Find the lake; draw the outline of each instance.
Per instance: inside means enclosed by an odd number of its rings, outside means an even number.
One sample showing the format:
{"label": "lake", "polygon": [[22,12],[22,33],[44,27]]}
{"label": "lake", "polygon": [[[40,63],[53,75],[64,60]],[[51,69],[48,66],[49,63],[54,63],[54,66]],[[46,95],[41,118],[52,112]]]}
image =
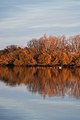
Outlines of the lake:
{"label": "lake", "polygon": [[0,67],[0,120],[80,120],[80,68],[76,68],[72,69],[68,68],[58,69],[58,67],[33,67],[15,67],[11,68],[7,67]]}

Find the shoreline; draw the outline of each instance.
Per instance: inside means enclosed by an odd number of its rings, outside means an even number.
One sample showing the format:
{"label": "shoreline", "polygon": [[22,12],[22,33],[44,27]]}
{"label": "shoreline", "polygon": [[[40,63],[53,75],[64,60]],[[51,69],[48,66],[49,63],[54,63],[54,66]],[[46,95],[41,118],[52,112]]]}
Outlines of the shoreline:
{"label": "shoreline", "polygon": [[6,65],[0,65],[0,67],[11,67],[9,68],[14,67],[33,67],[37,68],[38,67],[45,67],[58,68],[60,69],[65,68],[80,68],[80,66],[72,65],[46,65],[48,64],[44,65],[39,64],[31,65],[17,65],[10,64]]}

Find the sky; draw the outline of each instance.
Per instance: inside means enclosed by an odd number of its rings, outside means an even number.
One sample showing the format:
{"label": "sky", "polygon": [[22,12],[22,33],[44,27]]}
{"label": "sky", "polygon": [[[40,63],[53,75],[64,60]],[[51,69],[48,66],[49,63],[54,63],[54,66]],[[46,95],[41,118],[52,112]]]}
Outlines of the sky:
{"label": "sky", "polygon": [[38,38],[42,36],[46,33],[46,35],[63,35],[69,36],[77,34],[80,34],[80,0],[0,0],[0,49],[2,49],[9,45],[16,45],[25,46],[27,45],[27,41],[31,40],[33,38]]}

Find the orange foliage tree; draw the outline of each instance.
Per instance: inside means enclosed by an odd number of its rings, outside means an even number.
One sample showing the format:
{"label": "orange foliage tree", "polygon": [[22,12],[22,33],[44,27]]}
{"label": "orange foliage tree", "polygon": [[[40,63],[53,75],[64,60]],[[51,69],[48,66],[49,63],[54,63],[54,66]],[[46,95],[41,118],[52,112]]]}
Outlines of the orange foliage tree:
{"label": "orange foliage tree", "polygon": [[68,38],[67,39],[64,35],[62,36],[51,36],[47,37],[45,34],[44,36],[38,39],[33,39],[27,43],[27,47],[23,48],[21,48],[15,45],[8,46],[6,49],[2,50],[0,50],[0,65],[9,65],[9,64],[21,66],[19,65],[62,65],[62,66],[66,65],[70,66],[71,65],[76,66],[80,66],[80,35],[72,36]]}

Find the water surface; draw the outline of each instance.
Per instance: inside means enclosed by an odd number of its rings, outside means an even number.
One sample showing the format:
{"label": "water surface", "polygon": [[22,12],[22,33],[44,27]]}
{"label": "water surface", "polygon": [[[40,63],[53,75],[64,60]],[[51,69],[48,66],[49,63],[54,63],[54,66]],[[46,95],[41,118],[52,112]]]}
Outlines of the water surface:
{"label": "water surface", "polygon": [[42,68],[36,67],[38,68],[30,67],[16,67],[12,68],[4,67],[0,67],[0,120],[54,120],[79,120],[80,118],[80,68],[72,69],[65,68],[60,70],[57,68]]}

